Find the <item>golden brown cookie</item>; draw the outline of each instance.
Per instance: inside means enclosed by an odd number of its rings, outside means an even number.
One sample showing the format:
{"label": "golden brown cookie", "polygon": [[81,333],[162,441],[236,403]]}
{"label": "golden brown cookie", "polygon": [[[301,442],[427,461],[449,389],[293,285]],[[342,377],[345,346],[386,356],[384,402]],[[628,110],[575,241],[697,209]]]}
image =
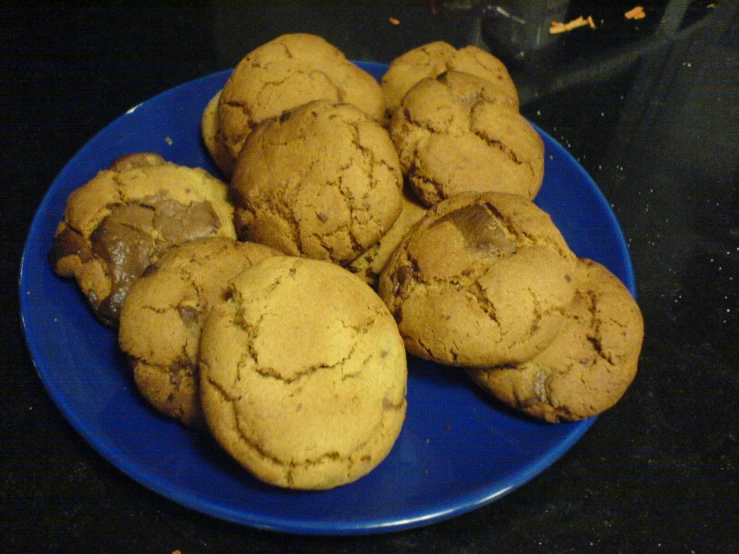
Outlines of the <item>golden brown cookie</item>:
{"label": "golden brown cookie", "polygon": [[54,272],[63,277],[74,277],[97,317],[107,325],[114,326],[118,324],[120,306],[130,286],[159,255],[168,248],[186,241],[215,235],[236,238],[233,222],[233,206],[229,203],[227,186],[200,168],[190,168],[167,162],[156,154],[140,153],[119,158],[109,169],[101,171],[88,183],[72,192],[68,198],[63,221],[59,224],[49,256]]}
{"label": "golden brown cookie", "polygon": [[501,102],[494,88],[486,80],[464,73],[450,71],[434,79],[424,79],[412,88],[402,101],[402,108],[395,112],[389,127],[390,133],[398,151],[402,169],[419,198],[427,205],[433,205],[460,192],[471,191],[479,192],[494,191],[514,193],[533,199],[541,188],[544,171],[544,144],[538,133],[518,111]]}
{"label": "golden brown cookie", "polygon": [[220,129],[231,157],[235,159],[251,129],[263,120],[278,116],[284,111],[321,98],[335,103],[344,102],[355,105],[371,118],[382,121],[384,117],[384,104],[379,83],[369,74],[347,60],[343,53],[320,37],[308,34],[285,34],[252,51],[239,63],[223,88],[218,107],[218,117]]}
{"label": "golden brown cookie", "polygon": [[235,221],[240,238],[269,245],[287,254],[348,263],[377,242],[396,220],[402,209],[402,177],[396,152],[386,130],[353,105],[316,100],[264,122],[252,131],[242,150],[231,183],[236,209]]}
{"label": "golden brown cookie", "polygon": [[436,205],[407,235],[393,255],[380,277],[379,292],[397,321],[408,352],[423,358],[452,366],[473,367],[518,363],[529,359],[542,350],[555,338],[563,323],[563,311],[574,295],[572,275],[576,258],[549,216],[531,201],[519,195],[500,193],[463,193]]}
{"label": "golden brown cookie", "polygon": [[119,344],[132,366],[137,387],[150,404],[162,413],[187,425],[204,426],[199,397],[197,366],[201,328],[212,305],[223,300],[230,280],[246,268],[263,259],[280,253],[264,245],[237,241],[226,237],[211,237],[187,242],[168,250],[132,285],[121,308],[119,332]]}
{"label": "golden brown cookie", "polygon": [[220,98],[221,90],[208,102],[201,118],[201,134],[207,150],[213,160],[224,176],[229,177],[232,175],[235,161],[226,147],[225,140],[220,131],[218,119],[218,105]]}
{"label": "golden brown cookie", "polygon": [[606,268],[592,260],[580,260],[574,273],[576,293],[565,313],[565,322],[557,338],[544,350],[532,359],[519,365],[469,369],[468,372],[475,382],[506,404],[529,415],[552,422],[580,420],[600,413],[612,407],[624,394],[636,376],[644,329],[643,319],[638,306],[626,287]]}
{"label": "golden brown cookie", "polygon": [[393,253],[404,237],[409,231],[426,213],[428,209],[422,205],[411,191],[404,186],[402,210],[399,217],[386,233],[382,236],[378,242],[349,264],[347,268],[373,287],[377,285],[379,276]]}
{"label": "golden brown cookie", "polygon": [[425,78],[435,78],[448,71],[457,71],[467,73],[489,81],[502,101],[518,109],[518,94],[514,83],[505,65],[497,58],[488,52],[472,45],[457,50],[447,42],[437,41],[416,48],[405,53],[393,60],[381,81],[381,86],[386,107],[387,116],[389,119],[401,103],[402,99],[413,86]]}
{"label": "golden brown cookie", "polygon": [[202,333],[200,360],[201,396],[208,427],[221,446],[258,479],[278,486],[299,489],[326,489],[352,482],[375,468],[390,452],[405,418],[407,373],[405,351],[394,320],[379,297],[358,278],[336,264],[303,258],[276,257],[263,260],[234,279],[230,288],[231,299],[212,308]]}

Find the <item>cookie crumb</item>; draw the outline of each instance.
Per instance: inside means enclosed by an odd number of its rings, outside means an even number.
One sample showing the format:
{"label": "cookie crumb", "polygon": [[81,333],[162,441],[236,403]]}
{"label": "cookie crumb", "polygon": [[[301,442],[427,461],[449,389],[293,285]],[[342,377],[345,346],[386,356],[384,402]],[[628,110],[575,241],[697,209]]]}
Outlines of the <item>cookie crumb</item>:
{"label": "cookie crumb", "polygon": [[173,144],[173,140],[168,136],[164,138],[165,143],[167,143],[170,147]]}
{"label": "cookie crumb", "polygon": [[589,16],[587,20],[582,16],[579,17],[566,23],[552,21],[550,25],[549,32],[551,34],[558,34],[570,31],[577,28],[585,26],[590,26],[595,29],[594,22],[591,24],[592,18]]}
{"label": "cookie crumb", "polygon": [[389,21],[390,24],[396,26],[400,24],[400,20],[394,17],[389,17],[388,21]]}
{"label": "cookie crumb", "polygon": [[637,6],[623,14],[626,19],[630,19],[637,20],[644,19],[646,16],[645,12],[642,6]]}

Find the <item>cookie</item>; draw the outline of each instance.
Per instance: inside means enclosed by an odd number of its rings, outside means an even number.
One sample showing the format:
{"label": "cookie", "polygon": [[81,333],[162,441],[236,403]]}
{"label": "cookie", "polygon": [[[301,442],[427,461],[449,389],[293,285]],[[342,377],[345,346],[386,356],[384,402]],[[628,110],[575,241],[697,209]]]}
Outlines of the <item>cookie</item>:
{"label": "cookie", "polygon": [[229,201],[227,185],[198,168],[190,168],[167,162],[157,154],[139,153],[123,157],[115,161],[109,169],[101,171],[88,183],[72,192],[67,201],[63,221],[58,225],[49,257],[53,270],[60,276],[74,278],[100,321],[112,327],[118,324],[120,306],[130,286],[159,255],[168,248],[186,241],[215,235],[236,238],[233,222],[233,207]]}
{"label": "cookie", "polygon": [[271,484],[294,489],[327,489],[357,480],[377,466],[389,453],[401,429],[405,417],[407,373],[405,351],[394,320],[379,297],[358,278],[336,264],[304,258],[276,257],[261,261],[235,278],[230,287],[231,298],[211,309],[203,330],[200,355],[201,399],[208,426],[218,443],[256,478]]}
{"label": "cookie", "polygon": [[371,286],[375,287],[382,271],[393,253],[404,237],[409,231],[428,211],[408,188],[404,186],[402,209],[400,216],[390,228],[380,239],[377,243],[349,264],[346,268],[361,278]]}
{"label": "cookie", "polygon": [[591,260],[582,259],[573,274],[576,285],[575,297],[565,311],[565,322],[556,339],[544,350],[532,359],[519,365],[469,369],[469,374],[475,382],[506,404],[531,416],[552,422],[581,420],[598,414],[610,408],[620,400],[635,378],[644,334],[644,322],[638,306],[628,290],[607,268]]}
{"label": "cookie", "polygon": [[437,41],[416,48],[405,53],[392,61],[381,82],[387,117],[389,118],[400,105],[403,98],[414,85],[426,78],[435,78],[448,71],[457,71],[467,73],[489,81],[500,99],[514,108],[518,110],[519,102],[517,90],[505,65],[497,58],[488,52],[472,45],[457,50],[447,42]]}
{"label": "cookie", "polygon": [[493,191],[514,193],[533,199],[541,188],[544,171],[544,144],[538,133],[518,111],[501,102],[494,88],[485,80],[465,73],[450,71],[434,79],[424,79],[414,86],[403,99],[401,108],[395,111],[389,127],[390,134],[398,151],[402,169],[419,198],[429,207],[460,192],[471,191],[478,192]]}
{"label": "cookie", "polygon": [[280,255],[277,251],[263,245],[238,241],[225,237],[211,237],[187,242],[170,249],[160,256],[131,287],[122,305],[118,335],[119,345],[129,360],[137,387],[148,402],[160,412],[189,426],[205,426],[200,406],[197,366],[201,328],[211,307],[223,300],[229,281],[245,269],[266,257]]}
{"label": "cookie", "polygon": [[350,262],[378,241],[399,216],[402,208],[402,176],[393,144],[384,128],[353,105],[316,100],[257,125],[244,144],[231,183],[236,208],[235,221],[241,239],[267,244],[289,255],[327,260],[342,264]]}
{"label": "cookie", "polygon": [[379,83],[369,74],[350,62],[341,51],[320,37],[308,34],[285,34],[252,51],[239,63],[223,88],[218,107],[219,126],[229,153],[235,160],[249,132],[263,120],[278,116],[284,111],[314,100],[324,99],[335,103],[345,102],[355,105],[371,118],[381,121],[384,117],[384,104]]}
{"label": "cookie", "polygon": [[436,205],[405,237],[380,276],[379,293],[394,315],[409,352],[419,357],[451,366],[476,367],[518,363],[529,359],[542,350],[556,337],[563,323],[563,312],[575,293],[572,277],[576,258],[549,216],[531,201],[519,195],[500,193],[463,193]]}
{"label": "cookie", "polygon": [[206,148],[211,158],[224,176],[229,177],[232,175],[235,161],[229,152],[226,147],[224,138],[220,131],[218,119],[218,104],[220,99],[221,91],[219,91],[207,104],[201,119],[201,134]]}

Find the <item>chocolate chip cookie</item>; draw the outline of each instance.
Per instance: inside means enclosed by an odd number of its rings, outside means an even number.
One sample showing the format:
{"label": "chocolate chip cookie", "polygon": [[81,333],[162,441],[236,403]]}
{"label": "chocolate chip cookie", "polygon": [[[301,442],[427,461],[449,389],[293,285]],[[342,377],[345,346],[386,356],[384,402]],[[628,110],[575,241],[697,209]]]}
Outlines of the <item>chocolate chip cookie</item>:
{"label": "chocolate chip cookie", "polygon": [[235,219],[238,233],[242,239],[267,244],[289,255],[328,260],[341,264],[349,263],[377,242],[397,219],[402,209],[402,178],[397,154],[386,130],[355,106],[324,101],[314,101],[284,113],[279,117],[265,121],[254,129],[244,144],[231,183],[236,209]]}
{"label": "chocolate chip cookie", "polygon": [[235,159],[240,151],[244,141],[253,128],[263,120],[280,115],[283,111],[291,109],[314,100],[322,99],[337,103],[345,102],[356,106],[371,118],[381,122],[384,117],[384,104],[379,83],[369,74],[347,60],[342,52],[322,38],[314,35],[297,33],[282,35],[252,51],[239,63],[224,87],[219,100],[218,109],[219,128],[230,156]]}
{"label": "chocolate chip cookie", "polygon": [[218,118],[218,105],[222,91],[219,91],[208,103],[202,114],[201,121],[201,133],[204,144],[210,156],[223,175],[228,178],[232,175],[235,163],[235,159],[231,155],[226,146],[225,140],[220,130]]}
{"label": "chocolate chip cookie", "polygon": [[409,352],[422,358],[452,366],[473,367],[520,363],[540,352],[554,340],[563,324],[563,312],[575,293],[572,278],[576,258],[549,216],[531,201],[519,195],[489,192],[460,194],[436,205],[406,236],[383,271],[379,284],[379,293],[394,315]]}
{"label": "chocolate chip cookie", "polygon": [[398,436],[405,417],[407,373],[405,351],[394,320],[379,297],[364,282],[341,267],[328,262],[283,256],[264,259],[232,280],[229,299],[211,309],[203,330],[200,355],[201,398],[207,424],[219,444],[255,477],[270,484],[295,489],[326,489],[352,482],[372,470],[388,455]]}
{"label": "chocolate chip cookie", "polygon": [[187,242],[170,249],[160,256],[131,287],[122,305],[118,337],[121,349],[128,357],[137,387],[150,404],[163,414],[176,419],[189,426],[204,426],[200,405],[197,366],[201,328],[211,307],[223,299],[230,280],[246,268],[263,259],[280,253],[266,246],[223,237],[210,237]]}
{"label": "chocolate chip cookie", "polygon": [[581,259],[573,273],[576,291],[572,301],[566,309],[563,327],[553,342],[529,361],[516,365],[469,369],[468,373],[474,381],[507,405],[535,417],[552,422],[581,420],[598,414],[614,406],[624,394],[635,378],[644,334],[644,322],[638,306],[628,290],[606,267],[591,260]]}
{"label": "chocolate chip cookie", "polygon": [[518,110],[518,93],[507,69],[501,61],[490,53],[475,46],[470,45],[458,50],[446,42],[437,41],[412,49],[393,60],[381,81],[387,116],[389,119],[400,105],[403,98],[414,85],[426,78],[435,78],[448,71],[456,71],[470,74],[488,81],[502,102]]}
{"label": "chocolate chip cookie", "polygon": [[484,79],[460,72],[450,71],[434,79],[428,78],[419,82],[404,96],[400,109],[395,111],[389,127],[390,134],[398,151],[402,169],[419,198],[429,207],[460,192],[471,191],[479,192],[492,191],[515,193],[533,199],[541,188],[544,171],[544,144],[538,133],[519,112],[502,102],[495,89]]}
{"label": "chocolate chip cookie", "polygon": [[136,153],[116,160],[109,169],[101,171],[88,183],[72,192],[68,198],[63,220],[57,228],[49,257],[53,270],[60,276],[74,278],[100,321],[110,326],[117,326],[120,307],[130,286],[157,257],[167,248],[187,241],[215,235],[236,238],[233,222],[233,205],[228,201],[228,186],[199,168],[190,168],[167,162],[158,154]]}

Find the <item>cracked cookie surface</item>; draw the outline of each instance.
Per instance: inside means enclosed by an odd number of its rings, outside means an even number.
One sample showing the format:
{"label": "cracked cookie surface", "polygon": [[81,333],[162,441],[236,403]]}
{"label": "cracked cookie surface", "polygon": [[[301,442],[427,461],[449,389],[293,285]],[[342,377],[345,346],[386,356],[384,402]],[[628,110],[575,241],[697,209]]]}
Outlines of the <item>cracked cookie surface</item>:
{"label": "cracked cookie surface", "polygon": [[500,193],[464,193],[435,205],[403,240],[383,271],[379,283],[379,293],[394,315],[409,352],[422,358],[452,366],[473,367],[519,362],[529,359],[548,345],[558,333],[563,322],[562,312],[575,294],[571,276],[576,259],[550,217],[531,201],[519,195]]}
{"label": "cracked cookie surface", "polygon": [[427,213],[427,208],[421,204],[411,191],[404,186],[402,210],[400,216],[385,234],[368,250],[364,252],[347,266],[349,270],[357,275],[370,285],[376,287],[380,274],[395,250],[409,230]]}
{"label": "cracked cookie surface", "polygon": [[158,154],[136,153],[117,159],[109,169],[100,171],[91,181],[71,193],[67,201],[63,221],[58,225],[49,257],[53,270],[60,276],[74,278],[100,321],[110,326],[117,326],[120,307],[130,286],[164,250],[187,241],[210,236],[236,237],[233,221],[233,207],[228,198],[228,186],[200,168],[191,168],[167,162]]}
{"label": "cracked cookie surface", "polygon": [[400,107],[394,113],[388,130],[398,152],[402,170],[419,198],[429,207],[460,192],[471,191],[478,192],[493,191],[515,193],[533,199],[541,188],[544,171],[544,144],[538,133],[518,111],[505,103],[488,81],[465,73],[450,71],[435,78],[424,79],[414,86],[403,99]]}
{"label": "cracked cookie surface", "polygon": [[399,216],[402,208],[402,176],[396,151],[385,129],[354,106],[316,100],[264,122],[252,131],[240,154],[231,184],[236,206],[235,223],[241,238],[270,245],[289,255],[328,260],[342,264],[350,262],[378,241]]}
{"label": "cracked cookie surface", "polygon": [[342,52],[322,38],[314,35],[297,33],[282,35],[250,52],[237,66],[223,89],[218,106],[218,122],[226,147],[232,158],[236,159],[245,139],[254,127],[263,120],[278,116],[284,111],[314,100],[320,99],[353,104],[370,117],[381,122],[384,117],[384,104],[379,83],[369,74],[346,59]]}
{"label": "cracked cookie surface", "polygon": [[435,78],[448,71],[464,72],[486,80],[491,84],[500,100],[517,109],[519,105],[518,94],[514,83],[505,65],[497,58],[488,52],[472,45],[457,50],[447,42],[437,41],[412,49],[393,60],[381,81],[381,86],[388,119],[400,105],[403,98],[414,85],[426,78]]}
{"label": "cracked cookie surface", "polygon": [[610,408],[620,400],[635,378],[644,334],[644,322],[638,306],[628,290],[607,268],[591,260],[581,259],[573,275],[576,285],[575,296],[565,312],[565,321],[559,335],[547,348],[532,359],[517,366],[468,369],[468,373],[475,382],[507,405],[532,416],[552,422],[581,420],[598,414]]}
{"label": "cracked cookie surface", "polygon": [[201,329],[208,312],[213,305],[223,300],[229,281],[245,269],[267,257],[282,254],[266,246],[225,237],[212,237],[191,241],[170,249],[148,268],[130,289],[122,306],[118,338],[121,349],[127,355],[137,387],[148,402],[160,412],[189,426],[204,427],[204,422],[200,408],[197,366]]}
{"label": "cracked cookie surface", "polygon": [[202,332],[200,360],[201,399],[208,426],[219,444],[257,479],[283,487],[299,489],[327,489],[354,481],[372,470],[388,455],[401,429],[406,409],[407,357],[395,322],[380,298],[362,280],[332,263],[302,258],[274,257],[259,262],[232,281],[230,299],[213,307]]}

